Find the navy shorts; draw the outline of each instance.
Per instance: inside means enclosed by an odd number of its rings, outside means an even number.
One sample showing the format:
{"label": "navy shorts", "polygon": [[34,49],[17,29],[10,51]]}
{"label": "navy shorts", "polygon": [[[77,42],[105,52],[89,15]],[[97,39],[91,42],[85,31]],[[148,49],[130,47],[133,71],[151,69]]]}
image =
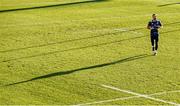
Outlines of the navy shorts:
{"label": "navy shorts", "polygon": [[157,43],[159,39],[158,40],[159,34],[158,32],[151,32],[151,41],[153,41],[155,40]]}

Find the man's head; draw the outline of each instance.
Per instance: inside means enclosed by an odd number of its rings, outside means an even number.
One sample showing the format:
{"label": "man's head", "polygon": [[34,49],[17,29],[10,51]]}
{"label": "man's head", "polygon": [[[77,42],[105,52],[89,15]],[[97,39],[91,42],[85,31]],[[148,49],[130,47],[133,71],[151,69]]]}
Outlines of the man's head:
{"label": "man's head", "polygon": [[156,14],[152,14],[153,21],[154,20],[156,20]]}

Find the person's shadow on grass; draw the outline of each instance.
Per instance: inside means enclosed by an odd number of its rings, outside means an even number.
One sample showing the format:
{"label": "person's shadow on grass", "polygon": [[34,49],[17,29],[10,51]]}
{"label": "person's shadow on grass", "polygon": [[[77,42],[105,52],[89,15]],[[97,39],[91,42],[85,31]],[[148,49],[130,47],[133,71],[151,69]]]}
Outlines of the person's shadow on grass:
{"label": "person's shadow on grass", "polygon": [[47,8],[56,7],[69,6],[81,4],[92,3],[100,2],[107,1],[109,0],[88,0],[90,1],[85,1],[73,2],[69,3],[59,4],[47,5],[43,6],[29,7],[20,8],[12,9],[4,10],[0,10],[0,13],[7,12],[20,11],[27,10],[40,9]]}
{"label": "person's shadow on grass", "polygon": [[53,77],[57,76],[61,76],[70,74],[81,71],[85,71],[86,70],[98,68],[105,67],[116,64],[118,64],[126,62],[133,61],[135,60],[144,58],[152,56],[153,55],[142,54],[141,55],[137,55],[135,56],[129,57],[122,59],[111,62],[104,63],[90,66],[79,68],[71,70],[68,70],[60,71],[48,74],[36,77],[35,77],[31,79],[17,82],[5,85],[3,86],[10,86],[19,84],[28,82],[42,79]]}
{"label": "person's shadow on grass", "polygon": [[160,5],[158,5],[158,7],[162,7],[167,6],[180,4],[180,2],[175,2],[177,3],[172,3]]}

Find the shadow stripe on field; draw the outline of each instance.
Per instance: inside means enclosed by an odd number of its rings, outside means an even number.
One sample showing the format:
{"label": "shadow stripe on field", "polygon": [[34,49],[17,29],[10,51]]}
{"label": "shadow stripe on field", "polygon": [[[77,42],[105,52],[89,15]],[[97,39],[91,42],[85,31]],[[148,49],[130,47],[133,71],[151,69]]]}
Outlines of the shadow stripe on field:
{"label": "shadow stripe on field", "polygon": [[68,70],[60,71],[48,74],[33,78],[28,80],[17,82],[11,84],[3,85],[6,86],[10,86],[19,84],[28,82],[42,79],[53,77],[57,76],[61,76],[70,74],[80,71],[92,69],[105,67],[113,65],[122,63],[132,61],[139,59],[140,59],[152,56],[153,55],[142,54],[140,55],[133,56],[118,60],[111,62],[104,63],[90,66],[79,68],[71,70]]}
{"label": "shadow stripe on field", "polygon": [[[67,43],[76,41],[80,41],[83,40],[96,38],[106,36],[111,36],[112,34],[116,34],[125,33],[126,32],[127,33],[128,32],[141,30],[146,28],[142,27],[141,28],[137,28],[124,31],[113,32],[113,33],[102,34],[95,36],[86,37],[77,39],[70,39],[68,40],[55,42],[43,44],[31,46],[19,48],[12,49],[0,51],[0,53],[12,52],[16,51],[20,51],[21,50],[35,48],[39,47],[43,47],[53,45]],[[165,24],[165,26],[168,25],[173,25],[180,24],[180,20],[179,22],[174,22]]]}
{"label": "shadow stripe on field", "polygon": [[98,2],[107,1],[109,0],[89,0],[91,1],[86,1],[74,2],[70,3],[58,4],[51,5],[41,6],[32,7],[22,8],[12,9],[4,10],[0,10],[0,13],[7,12],[19,11],[30,10],[38,9],[47,8],[58,7],[63,6],[67,6],[81,4],[91,3],[95,2],[93,3]]}
{"label": "shadow stripe on field", "polygon": [[[126,39],[118,40],[110,42],[103,43],[91,45],[80,47],[63,50],[50,52],[34,55],[21,57],[17,58],[11,59],[0,61],[0,63],[2,63],[12,61],[18,60],[31,58],[36,57],[48,55],[62,52],[72,51],[77,50],[84,49],[92,47],[97,47],[106,45],[113,44],[125,41],[133,40],[146,37],[150,35],[142,35],[144,36],[139,36]],[[180,31],[180,29],[176,29],[178,30],[174,30],[163,32],[160,34],[164,34],[173,32]]]}
{"label": "shadow stripe on field", "polygon": [[180,2],[175,2],[177,3],[172,3],[160,5],[157,6],[160,7],[168,6],[180,4]]}

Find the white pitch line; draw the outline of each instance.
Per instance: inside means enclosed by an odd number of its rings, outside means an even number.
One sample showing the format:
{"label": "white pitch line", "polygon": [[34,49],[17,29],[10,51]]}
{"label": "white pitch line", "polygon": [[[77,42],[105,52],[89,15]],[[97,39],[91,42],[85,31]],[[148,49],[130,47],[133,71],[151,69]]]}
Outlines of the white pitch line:
{"label": "white pitch line", "polygon": [[[124,97],[111,99],[98,101],[92,102],[81,104],[76,105],[76,106],[87,105],[99,104],[104,103],[112,102],[116,101],[125,100],[137,98],[140,98],[142,96],[131,96],[129,97]],[[175,93],[180,92],[180,90],[176,90],[174,91],[168,91],[156,93],[150,94],[147,95],[149,96],[156,96],[170,93]]]}
{"label": "white pitch line", "polygon": [[112,86],[104,85],[100,85],[103,87],[107,88],[118,91],[130,94],[140,97],[147,98],[145,99],[150,99],[156,101],[165,103],[177,106],[180,106],[180,104],[174,103],[176,102],[167,101],[160,99],[149,96],[151,95],[146,95],[134,92],[127,90],[120,89]]}
{"label": "white pitch line", "polygon": [[106,100],[98,101],[87,103],[75,105],[76,106],[89,105],[97,104],[104,103],[112,102],[122,100],[130,99],[134,98],[138,98],[140,96],[131,96],[129,97],[125,97],[112,99]]}

